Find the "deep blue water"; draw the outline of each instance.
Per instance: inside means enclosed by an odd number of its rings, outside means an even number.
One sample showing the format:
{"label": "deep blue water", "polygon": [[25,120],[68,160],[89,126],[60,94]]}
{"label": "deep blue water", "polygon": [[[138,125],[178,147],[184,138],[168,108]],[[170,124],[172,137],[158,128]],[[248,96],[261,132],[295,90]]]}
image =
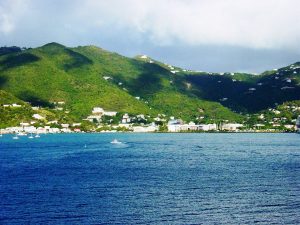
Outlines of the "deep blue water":
{"label": "deep blue water", "polygon": [[[208,224],[300,224],[300,135],[294,134],[61,134],[59,135],[44,135],[37,139],[22,137],[18,140],[12,140],[12,136],[5,136],[0,139],[0,224],[7,224]],[[126,143],[118,145],[109,144],[115,138]]]}

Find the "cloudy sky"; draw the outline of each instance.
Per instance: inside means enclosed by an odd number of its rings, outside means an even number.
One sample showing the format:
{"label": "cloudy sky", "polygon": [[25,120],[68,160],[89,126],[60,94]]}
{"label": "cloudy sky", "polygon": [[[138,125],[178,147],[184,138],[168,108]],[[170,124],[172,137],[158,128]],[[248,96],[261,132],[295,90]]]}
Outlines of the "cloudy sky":
{"label": "cloudy sky", "polygon": [[190,69],[219,72],[232,71],[260,72],[300,61],[300,0],[295,0],[0,0],[0,46],[18,45],[16,46],[36,47],[54,41],[69,46],[88,45],[92,44],[128,56],[134,56],[138,54],[146,54],[158,60]]}

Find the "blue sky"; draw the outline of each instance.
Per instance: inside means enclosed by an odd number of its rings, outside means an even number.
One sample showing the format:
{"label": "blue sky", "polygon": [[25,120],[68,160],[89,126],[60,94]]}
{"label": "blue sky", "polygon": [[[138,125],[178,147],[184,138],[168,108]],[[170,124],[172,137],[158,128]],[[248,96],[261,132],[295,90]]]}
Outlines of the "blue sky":
{"label": "blue sky", "polygon": [[146,54],[161,61],[189,69],[219,72],[231,71],[258,72],[287,65],[300,60],[300,21],[298,17],[300,13],[300,0],[294,0],[146,0],[25,0],[0,0],[0,46],[18,45],[16,46],[36,47],[54,41],[68,46],[89,45],[95,45],[128,56],[134,56],[138,54]]}

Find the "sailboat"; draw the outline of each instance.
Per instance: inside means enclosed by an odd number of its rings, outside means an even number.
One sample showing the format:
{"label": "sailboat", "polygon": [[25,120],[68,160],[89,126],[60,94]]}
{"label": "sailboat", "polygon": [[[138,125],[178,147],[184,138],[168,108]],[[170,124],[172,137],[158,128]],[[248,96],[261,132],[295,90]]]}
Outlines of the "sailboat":
{"label": "sailboat", "polygon": [[16,133],[14,137],[13,135],[13,139],[16,140],[20,138],[18,137]]}
{"label": "sailboat", "polygon": [[31,135],[27,138],[32,139],[34,138],[31,132]]}
{"label": "sailboat", "polygon": [[40,138],[40,135],[37,133],[36,132],[35,138]]}

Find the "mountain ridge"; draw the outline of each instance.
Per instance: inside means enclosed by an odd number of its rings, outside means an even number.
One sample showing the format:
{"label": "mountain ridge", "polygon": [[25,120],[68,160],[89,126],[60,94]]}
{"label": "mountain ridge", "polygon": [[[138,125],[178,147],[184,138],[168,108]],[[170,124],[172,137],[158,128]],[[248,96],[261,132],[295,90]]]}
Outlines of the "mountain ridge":
{"label": "mountain ridge", "polygon": [[235,122],[242,121],[247,113],[257,113],[288,101],[300,100],[300,63],[297,62],[277,70],[267,71],[258,75],[243,73],[219,73],[191,71],[157,61],[148,56],[142,55],[130,58],[103,49],[96,46],[81,46],[69,48],[58,43],[52,42],[40,47],[8,53],[0,56],[0,89],[5,91],[30,104],[51,108],[53,102],[62,101],[66,102],[66,107],[75,120],[80,120],[88,116],[93,107],[100,106],[106,109],[125,113],[155,115],[162,113],[187,120],[197,120],[202,117],[208,120],[226,120]]}

